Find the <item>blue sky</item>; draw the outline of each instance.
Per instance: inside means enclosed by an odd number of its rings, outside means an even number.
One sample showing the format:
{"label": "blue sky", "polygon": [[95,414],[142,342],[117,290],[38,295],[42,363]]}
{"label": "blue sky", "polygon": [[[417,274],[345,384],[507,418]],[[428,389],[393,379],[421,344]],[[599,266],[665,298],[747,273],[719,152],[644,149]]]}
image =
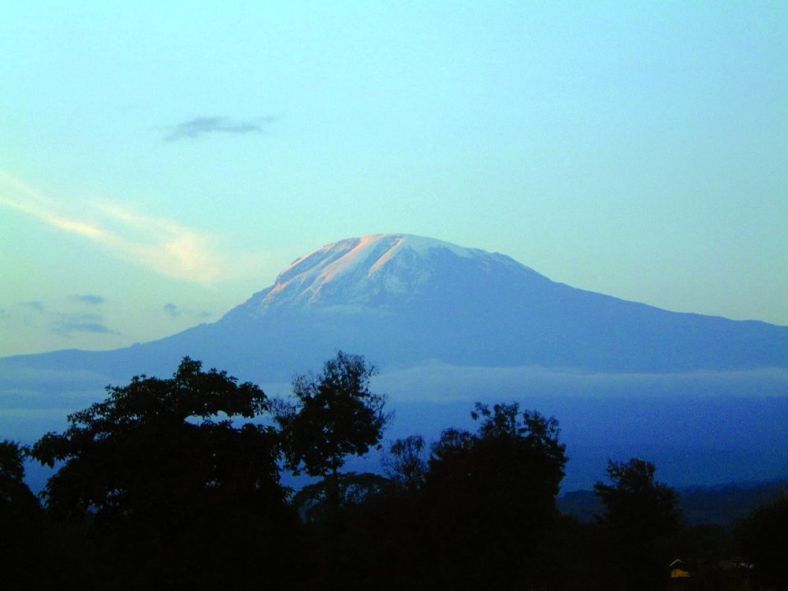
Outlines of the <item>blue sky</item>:
{"label": "blue sky", "polygon": [[11,0],[0,11],[0,355],[74,347],[104,349],[161,337],[199,322],[210,321],[268,284],[290,261],[326,243],[366,233],[407,232],[508,254],[559,282],[673,309],[788,324],[788,4],[781,2],[537,2],[266,3],[40,2]]}

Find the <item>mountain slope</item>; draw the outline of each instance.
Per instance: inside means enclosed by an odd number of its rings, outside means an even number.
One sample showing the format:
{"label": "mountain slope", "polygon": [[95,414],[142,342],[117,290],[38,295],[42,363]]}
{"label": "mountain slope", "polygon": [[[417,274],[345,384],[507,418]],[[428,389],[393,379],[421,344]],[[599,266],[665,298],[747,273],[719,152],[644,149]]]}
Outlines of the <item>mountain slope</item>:
{"label": "mountain slope", "polygon": [[504,255],[460,247],[435,240],[398,234],[357,237],[328,245],[296,261],[278,276],[273,286],[259,292],[211,325],[202,325],[162,340],[115,351],[96,353],[64,352],[7,359],[0,362],[36,367],[114,369],[112,373],[169,372],[180,357],[187,354],[244,375],[289,379],[295,372],[318,365],[339,348],[365,354],[384,370],[435,359],[454,365],[497,366],[538,366],[612,372],[673,372],[788,367],[788,328],[754,321],[736,321],[700,315],[676,313],[558,284]]}
{"label": "mountain slope", "polygon": [[[124,384],[135,374],[170,376],[184,354],[263,386],[270,395],[285,395],[293,375],[318,368],[339,349],[363,354],[381,370],[374,387],[387,394],[398,417],[387,438],[420,433],[430,440],[448,426],[467,426],[472,400],[513,400],[559,418],[571,458],[565,483],[568,488],[587,487],[603,476],[608,458],[644,457],[656,462],[665,476],[675,483],[712,484],[725,481],[785,477],[788,410],[788,327],[671,312],[558,284],[504,255],[463,248],[430,239],[401,235],[378,235],[344,240],[324,247],[294,262],[269,286],[229,312],[217,323],[201,325],[161,340],[105,352],[64,351],[0,359],[0,435],[31,442],[48,430],[64,428],[66,415],[102,398],[105,384]],[[360,471],[379,469],[374,460]]]}

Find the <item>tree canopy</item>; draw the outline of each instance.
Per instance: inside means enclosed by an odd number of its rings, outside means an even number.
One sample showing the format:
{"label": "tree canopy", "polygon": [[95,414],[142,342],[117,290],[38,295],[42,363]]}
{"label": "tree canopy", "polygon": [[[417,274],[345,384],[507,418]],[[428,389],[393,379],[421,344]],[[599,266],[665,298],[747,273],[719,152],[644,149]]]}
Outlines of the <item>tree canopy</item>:
{"label": "tree canopy", "polygon": [[69,426],[64,433],[47,433],[33,448],[34,457],[47,464],[63,463],[49,480],[44,493],[49,511],[62,518],[83,519],[89,515],[110,547],[115,541],[114,554],[136,555],[137,564],[129,576],[145,570],[159,572],[161,580],[214,576],[233,571],[229,565],[253,564],[278,545],[284,549],[293,517],[285,502],[276,463],[279,452],[277,436],[273,428],[247,421],[237,424],[237,419],[252,419],[270,408],[262,389],[215,370],[202,371],[200,362],[185,357],[171,379],[138,376],[125,386],[107,388],[108,398],[68,417]]}
{"label": "tree canopy", "polygon": [[32,584],[38,583],[49,564],[38,564],[38,560],[47,554],[44,545],[38,535],[42,527],[41,510],[36,498],[24,482],[24,466],[25,448],[16,442],[6,440],[0,442],[0,560],[6,565],[14,565],[12,569],[4,568],[2,577],[4,588],[23,588],[23,583]]}
{"label": "tree canopy", "polygon": [[546,534],[557,515],[555,503],[566,460],[564,445],[559,442],[559,428],[556,420],[531,411],[521,411],[516,403],[487,406],[478,403],[471,417],[481,422],[476,433],[453,429],[444,431],[439,441],[433,446],[424,488],[431,529],[430,538],[439,568],[435,571],[450,575],[449,579],[434,582],[441,585],[471,583],[476,587],[507,588],[513,584],[536,583],[546,575],[542,571],[545,562],[540,552]]}
{"label": "tree canopy", "polygon": [[625,463],[609,461],[607,472],[612,484],[597,482],[593,487],[605,506],[606,512],[603,519],[618,535],[629,542],[634,542],[629,537],[636,536],[638,540],[653,540],[676,530],[680,522],[677,496],[674,490],[655,480],[655,465],[639,458],[634,458]]}
{"label": "tree canopy", "polygon": [[788,490],[771,502],[760,505],[748,516],[736,524],[736,535],[745,558],[752,563],[759,584],[776,589],[788,589]]}
{"label": "tree canopy", "polygon": [[[736,532],[742,555],[756,566],[727,568],[720,560],[732,556],[733,533],[708,529],[682,530],[676,492],[655,480],[655,465],[640,459],[608,463],[609,482],[594,485],[605,514],[586,524],[560,513],[555,503],[567,459],[557,420],[512,404],[477,404],[471,413],[476,430],[447,428],[431,446],[418,434],[392,442],[382,474],[344,471],[346,460],[379,446],[389,417],[383,410],[385,398],[370,389],[374,369],[360,356],[339,352],[318,375],[303,375],[294,380],[292,402],[270,401],[260,388],[185,357],[171,378],[134,377],[127,385],[107,387],[107,398],[69,416],[65,431],[45,434],[31,449],[10,441],[0,442],[0,553],[15,565],[5,578],[13,588],[72,587],[91,589],[191,588],[364,589],[441,588],[664,589],[671,560],[680,557],[697,584],[727,590],[748,581],[785,586],[785,496],[740,522]],[[44,509],[24,483],[24,460],[29,454],[57,470],[44,488]],[[285,466],[314,478],[294,494],[280,485],[280,470]]]}
{"label": "tree canopy", "polygon": [[600,521],[608,528],[615,547],[627,589],[657,589],[662,583],[669,555],[660,551],[659,542],[678,531],[682,521],[675,490],[655,481],[655,464],[634,457],[625,463],[609,461],[607,472],[612,484],[597,482],[594,487],[606,510]]}
{"label": "tree canopy", "polygon": [[[140,516],[153,508],[155,498],[177,494],[180,499],[198,490],[203,493],[227,486],[237,487],[239,473],[248,478],[247,486],[274,484],[276,447],[271,430],[248,422],[238,429],[230,419],[235,416],[253,418],[270,406],[265,394],[252,383],[238,384],[236,379],[216,370],[202,372],[200,362],[185,357],[171,379],[137,376],[126,386],[107,388],[108,398],[68,417],[70,427],[62,434],[48,433],[33,447],[33,455],[42,462],[51,466],[58,462],[65,463],[48,482],[45,494],[49,508],[67,514],[78,514],[91,509],[99,518],[114,516]],[[232,464],[246,461],[252,471],[233,471]]]}
{"label": "tree canopy", "polygon": [[326,362],[319,376],[301,375],[294,380],[293,391],[296,400],[295,404],[281,403],[276,418],[282,429],[285,453],[290,467],[297,472],[302,469],[312,476],[336,475],[348,455],[363,455],[379,443],[389,417],[382,411],[386,398],[370,391],[370,380],[374,373],[374,368],[366,363],[362,356],[349,354],[339,351],[335,358]]}

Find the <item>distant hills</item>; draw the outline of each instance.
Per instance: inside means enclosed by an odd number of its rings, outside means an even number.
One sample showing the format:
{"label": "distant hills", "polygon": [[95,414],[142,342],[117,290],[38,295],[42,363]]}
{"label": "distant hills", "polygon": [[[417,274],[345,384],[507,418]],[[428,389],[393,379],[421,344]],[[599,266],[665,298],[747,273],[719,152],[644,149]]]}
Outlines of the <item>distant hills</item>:
{"label": "distant hills", "polygon": [[[748,515],[757,507],[774,501],[788,493],[788,480],[774,480],[765,482],[732,484],[710,487],[684,487],[677,490],[680,506],[684,517],[689,525],[708,524],[727,526]],[[604,506],[592,490],[571,491],[559,497],[558,504],[562,512],[584,521],[593,521],[595,516],[604,514]]]}

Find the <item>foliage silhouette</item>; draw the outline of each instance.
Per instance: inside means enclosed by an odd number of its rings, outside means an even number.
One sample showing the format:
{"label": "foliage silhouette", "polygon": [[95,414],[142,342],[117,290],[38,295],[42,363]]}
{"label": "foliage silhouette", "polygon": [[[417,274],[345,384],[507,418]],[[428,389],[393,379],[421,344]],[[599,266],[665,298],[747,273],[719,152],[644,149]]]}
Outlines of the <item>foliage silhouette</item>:
{"label": "foliage silhouette", "polygon": [[44,531],[43,517],[38,501],[24,482],[24,459],[26,452],[24,447],[13,441],[5,440],[0,443],[0,560],[5,566],[2,577],[4,587],[13,588],[25,588],[25,585],[39,582],[38,576],[42,568],[46,568],[46,564],[40,565],[36,563],[41,554]]}
{"label": "foliage silhouette", "polygon": [[341,545],[343,537],[340,516],[342,498],[340,469],[349,455],[365,455],[370,448],[379,444],[383,430],[390,417],[383,412],[385,398],[370,391],[370,381],[375,369],[368,365],[362,356],[349,354],[339,351],[334,359],[326,361],[319,376],[301,375],[293,381],[294,404],[279,400],[274,417],[280,426],[284,452],[288,467],[297,474],[302,470],[311,476],[321,476],[324,480],[316,487],[312,487],[313,492],[320,491],[324,500],[314,499],[314,504],[325,511],[310,511],[311,516],[324,515],[328,528],[325,584],[329,588],[337,587],[337,571],[342,554]]}
{"label": "foliage silhouette", "polygon": [[337,474],[348,455],[363,455],[379,443],[388,418],[383,412],[384,397],[369,391],[369,382],[375,371],[373,367],[368,365],[362,356],[352,355],[339,351],[335,358],[326,362],[320,376],[301,375],[294,380],[293,388],[296,404],[280,403],[275,417],[282,429],[287,460],[290,468],[297,472],[302,469],[312,476],[325,476]]}
{"label": "foliage silhouette", "polygon": [[390,418],[382,412],[386,398],[370,391],[369,384],[375,368],[368,366],[363,356],[352,355],[339,351],[336,357],[326,362],[319,376],[300,375],[292,384],[296,403],[279,402],[275,417],[281,429],[285,455],[288,465],[296,474],[303,470],[311,476],[321,476],[326,479],[327,500],[329,507],[336,511],[339,505],[339,471],[348,455],[362,456],[379,443],[384,427]]}
{"label": "foliage silhouette", "polygon": [[[345,508],[366,503],[370,501],[372,497],[386,493],[391,484],[389,480],[377,474],[348,472],[340,474],[338,478],[338,491],[340,508]],[[328,518],[330,489],[329,488],[329,480],[323,479],[303,487],[293,496],[292,504],[306,523],[324,521]]]}
{"label": "foliage silhouette", "polygon": [[597,482],[593,488],[606,508],[600,522],[609,530],[627,589],[640,590],[656,589],[664,584],[669,555],[662,550],[660,543],[678,531],[681,525],[681,517],[678,506],[678,498],[674,490],[654,480],[655,466],[651,463],[641,459],[634,458],[625,463],[609,462],[607,471],[612,484]]}
{"label": "foliage silhouette", "polygon": [[[169,380],[137,376],[124,386],[107,388],[107,399],[70,416],[66,431],[46,434],[30,451],[14,442],[0,442],[0,556],[17,564],[17,570],[5,570],[3,582],[12,588],[77,587],[84,589],[205,588],[349,589],[457,588],[590,590],[616,588],[647,590],[665,587],[668,562],[679,555],[691,567],[694,578],[687,588],[737,589],[752,574],[741,569],[729,572],[718,565],[734,553],[732,530],[718,527],[683,528],[675,491],[655,481],[654,464],[638,459],[608,465],[609,482],[594,485],[606,514],[587,524],[557,512],[556,497],[567,460],[557,421],[513,404],[476,405],[470,416],[477,422],[475,431],[447,428],[430,447],[417,435],[394,441],[384,462],[385,474],[341,472],[348,457],[378,447],[389,416],[383,412],[384,397],[369,391],[373,370],[362,357],[339,352],[317,376],[301,376],[294,381],[295,402],[270,402],[261,389],[185,358]],[[755,564],[756,582],[786,589],[783,557],[788,503],[785,497],[742,521],[735,530],[743,555]],[[45,511],[23,482],[25,453],[59,469],[44,488]],[[280,485],[280,463],[316,478],[293,496]]]}
{"label": "foliage silhouette", "polygon": [[280,485],[277,465],[278,437],[272,428],[246,421],[239,425],[231,419],[253,419],[271,407],[263,391],[251,383],[238,384],[236,379],[214,369],[203,373],[200,362],[185,357],[171,379],[136,377],[127,386],[107,388],[108,399],[69,416],[70,427],[62,434],[49,433],[34,445],[33,456],[50,466],[62,461],[62,467],[48,482],[44,494],[49,511],[58,518],[82,520],[88,517],[95,523],[94,531],[117,575],[107,585],[142,585],[155,581],[158,586],[210,586],[212,582],[231,581],[238,588],[252,569],[268,563],[273,578],[286,578],[287,550],[296,535],[296,518],[285,502],[285,493]]}
{"label": "foliage silhouette", "polygon": [[472,417],[481,422],[476,434],[449,428],[433,447],[424,489],[430,528],[430,542],[438,576],[432,583],[440,586],[469,584],[478,588],[512,588],[544,581],[548,574],[550,560],[540,549],[557,516],[555,502],[566,460],[564,444],[559,443],[558,423],[535,412],[520,412],[517,403],[489,406],[477,404]]}
{"label": "foliage silhouette", "polygon": [[384,466],[388,477],[401,488],[408,492],[416,492],[423,488],[428,468],[424,456],[425,442],[422,436],[414,435],[401,439],[395,440],[390,447],[390,456],[384,459]]}
{"label": "foliage silhouette", "polygon": [[782,496],[774,501],[756,508],[751,514],[736,525],[736,535],[745,559],[753,564],[757,582],[764,587],[788,591],[788,492],[784,492]]}
{"label": "foliage silhouette", "polygon": [[27,450],[18,443],[9,440],[5,440],[0,443],[0,506],[6,507],[12,505],[26,513],[37,513],[40,508],[36,499],[24,481],[24,460]]}

